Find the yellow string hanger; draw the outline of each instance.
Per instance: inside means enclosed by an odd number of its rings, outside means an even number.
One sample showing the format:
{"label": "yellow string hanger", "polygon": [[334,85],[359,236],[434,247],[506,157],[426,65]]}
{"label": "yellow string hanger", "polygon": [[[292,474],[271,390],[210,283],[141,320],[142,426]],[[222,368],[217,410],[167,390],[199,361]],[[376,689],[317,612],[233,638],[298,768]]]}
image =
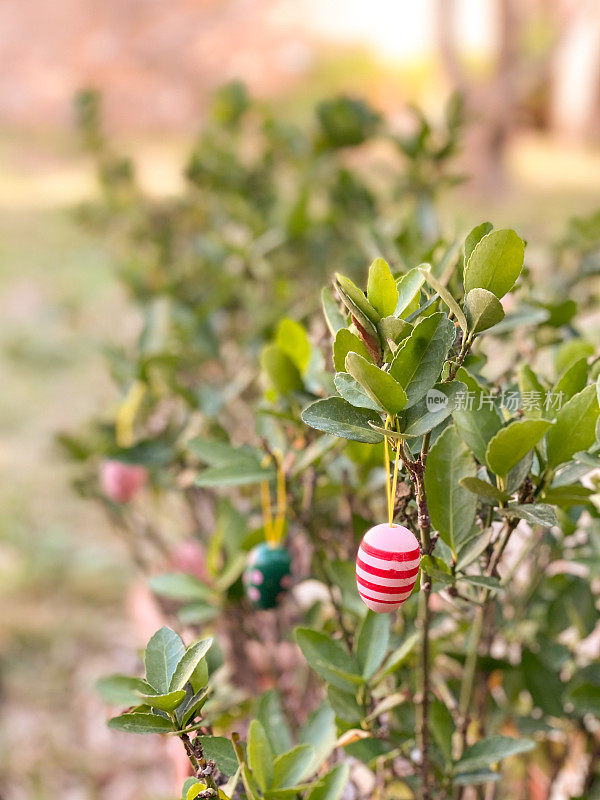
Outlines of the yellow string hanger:
{"label": "yellow string hanger", "polygon": [[[384,437],[384,454],[386,477],[386,492],[388,515],[388,523],[391,528],[393,525],[394,509],[396,492],[401,450],[399,441],[395,443],[396,451],[396,455],[392,479],[390,485],[390,463],[388,438],[386,434]],[[385,429],[389,428],[390,417],[386,416]]]}
{"label": "yellow string hanger", "polygon": [[[261,486],[261,500],[265,538],[270,548],[279,546],[283,538],[285,525],[287,498],[285,477],[280,453],[274,453],[274,458],[276,465],[276,514],[273,520],[270,489],[268,481],[262,481]],[[269,465],[272,456],[266,455],[261,464],[265,467]]]}

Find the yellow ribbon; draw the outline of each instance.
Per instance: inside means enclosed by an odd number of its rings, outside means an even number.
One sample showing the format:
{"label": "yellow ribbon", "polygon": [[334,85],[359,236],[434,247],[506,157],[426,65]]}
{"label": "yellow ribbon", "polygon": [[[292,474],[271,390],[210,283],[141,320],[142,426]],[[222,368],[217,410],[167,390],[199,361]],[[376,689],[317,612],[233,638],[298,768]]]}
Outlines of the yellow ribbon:
{"label": "yellow ribbon", "polygon": [[[282,466],[282,460],[280,454],[276,452],[275,457],[277,475],[276,484],[276,513],[274,521],[272,514],[270,489],[268,481],[261,482],[261,500],[265,538],[270,547],[277,547],[282,540],[285,526],[286,508],[287,501],[285,477]],[[267,466],[271,459],[268,454],[263,461],[263,466]]]}
{"label": "yellow ribbon", "polygon": [[118,410],[115,425],[115,430],[116,440],[119,447],[130,447],[133,443],[133,430],[135,419],[147,390],[146,384],[140,380],[135,380],[132,384],[126,397]]}

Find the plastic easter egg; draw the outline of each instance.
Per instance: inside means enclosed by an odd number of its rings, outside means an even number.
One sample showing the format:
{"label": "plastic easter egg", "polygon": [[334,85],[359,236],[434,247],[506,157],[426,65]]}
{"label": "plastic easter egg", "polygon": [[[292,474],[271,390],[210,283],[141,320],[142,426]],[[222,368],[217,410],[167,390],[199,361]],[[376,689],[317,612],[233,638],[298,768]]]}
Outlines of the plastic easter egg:
{"label": "plastic easter egg", "polygon": [[399,608],[411,594],[418,574],[420,559],[420,549],[418,540],[410,530],[403,526],[384,523],[374,526],[366,532],[360,545],[356,561],[356,575],[358,591],[363,602],[375,612],[390,612]]}
{"label": "plastic easter egg", "polygon": [[129,502],[146,483],[148,478],[147,470],[144,466],[129,464],[115,460],[107,460],[100,467],[100,481],[103,492],[114,502],[125,503]]}
{"label": "plastic easter egg", "polygon": [[262,543],[250,551],[246,568],[244,572],[243,579],[246,594],[255,607],[262,609],[270,609],[276,606],[280,598],[291,585],[291,557],[288,551],[283,547],[273,547],[266,543]]}

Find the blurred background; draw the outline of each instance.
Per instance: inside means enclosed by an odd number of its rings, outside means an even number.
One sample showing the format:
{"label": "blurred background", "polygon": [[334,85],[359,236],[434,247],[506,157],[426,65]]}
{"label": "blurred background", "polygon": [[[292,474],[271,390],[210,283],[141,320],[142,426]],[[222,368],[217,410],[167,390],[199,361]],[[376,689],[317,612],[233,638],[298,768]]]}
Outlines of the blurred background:
{"label": "blurred background", "polygon": [[[150,195],[169,197],[182,189],[182,165],[205,117],[212,92],[225,81],[242,78],[254,96],[273,106],[284,119],[307,121],[317,100],[339,92],[363,97],[402,131],[408,104],[415,103],[435,119],[455,88],[463,92],[468,122],[458,170],[468,178],[446,201],[448,217],[458,229],[485,219],[513,226],[533,244],[556,238],[570,217],[592,213],[600,201],[600,3],[596,0],[225,0],[53,0],[5,0],[0,6],[0,371],[0,594],[1,704],[0,773],[3,799],[169,798],[173,783],[161,760],[164,742],[115,740],[102,723],[106,712],[92,689],[98,676],[116,669],[135,670],[135,651],[153,626],[152,611],[138,607],[130,586],[134,566],[99,510],[77,498],[69,486],[71,471],[54,445],[55,431],[74,427],[115,398],[100,345],[127,342],[138,322],[114,276],[110,249],[79,225],[72,210],[97,194],[95,174],[74,127],[73,97],[80,88],[93,87],[102,91],[107,132],[119,149],[134,156],[141,184]],[[148,616],[147,628],[130,623]]]}

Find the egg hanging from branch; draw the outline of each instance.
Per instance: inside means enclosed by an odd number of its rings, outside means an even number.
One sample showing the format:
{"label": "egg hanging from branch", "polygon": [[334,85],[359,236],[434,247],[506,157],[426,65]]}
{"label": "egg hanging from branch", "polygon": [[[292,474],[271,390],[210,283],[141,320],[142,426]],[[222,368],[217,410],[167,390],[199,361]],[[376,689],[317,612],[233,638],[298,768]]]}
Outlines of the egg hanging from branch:
{"label": "egg hanging from branch", "polygon": [[246,594],[256,608],[269,609],[275,607],[292,583],[291,572],[291,556],[285,547],[268,545],[268,543],[261,543],[250,552],[243,578]]}
{"label": "egg hanging from branch", "polygon": [[384,523],[371,528],[365,533],[359,548],[356,561],[356,576],[358,591],[363,602],[375,612],[384,613],[390,612],[400,607],[410,595],[416,581],[420,560],[420,549],[418,540],[410,530],[401,525]]}

